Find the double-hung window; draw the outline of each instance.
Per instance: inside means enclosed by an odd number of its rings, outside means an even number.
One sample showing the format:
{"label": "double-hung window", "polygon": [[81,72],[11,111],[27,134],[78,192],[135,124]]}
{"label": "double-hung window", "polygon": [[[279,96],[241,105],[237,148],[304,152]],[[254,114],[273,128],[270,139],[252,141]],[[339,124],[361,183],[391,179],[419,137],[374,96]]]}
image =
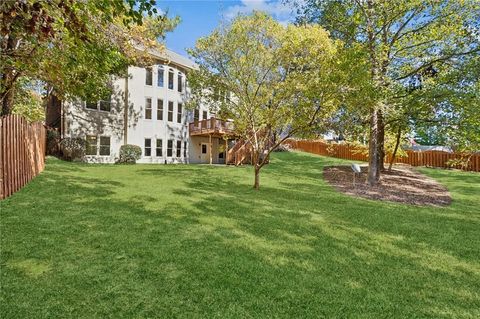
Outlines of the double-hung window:
{"label": "double-hung window", "polygon": [[161,157],[163,156],[162,151],[163,151],[162,149],[163,143],[162,139],[156,139],[156,157]]}
{"label": "double-hung window", "polygon": [[146,72],[145,85],[152,86],[153,80],[153,73],[152,68],[146,68]]}
{"label": "double-hung window", "polygon": [[149,138],[145,138],[144,143],[144,156],[149,157],[151,156],[151,139]]}
{"label": "double-hung window", "polygon": [[172,157],[173,155],[173,140],[168,140],[167,145],[167,157]]}
{"label": "double-hung window", "polygon": [[111,145],[110,136],[103,136],[87,135],[86,138],[86,155],[93,155],[108,156],[110,155],[110,151]]}
{"label": "double-hung window", "polygon": [[172,101],[169,101],[168,104],[168,118],[167,118],[169,122],[172,122],[173,120],[173,111],[174,105]]}
{"label": "double-hung window", "polygon": [[182,103],[178,103],[177,106],[177,123],[182,123],[182,107],[183,107]]}
{"label": "double-hung window", "polygon": [[208,116],[208,112],[207,111],[203,111],[203,118],[201,119],[206,120]]}
{"label": "double-hung window", "polygon": [[174,88],[174,73],[173,69],[171,69],[169,70],[168,79],[168,89],[173,90]]}
{"label": "double-hung window", "polygon": [[93,135],[87,135],[86,138],[86,155],[97,155],[97,136]]}
{"label": "double-hung window", "polygon": [[157,120],[163,120],[163,99],[157,99]]}
{"label": "double-hung window", "polygon": [[109,156],[110,154],[110,137],[108,136],[100,136],[100,139],[99,155],[104,156]]}
{"label": "double-hung window", "polygon": [[179,158],[181,157],[181,148],[182,142],[179,140],[177,140],[176,151],[176,157]]}
{"label": "double-hung window", "polygon": [[187,142],[184,142],[184,158],[188,157],[187,156]]}
{"label": "double-hung window", "polygon": [[177,78],[177,88],[178,92],[182,93],[183,91],[183,76],[179,71]]}
{"label": "double-hung window", "polygon": [[199,121],[199,112],[200,112],[198,108],[197,107],[194,111],[194,121]]}
{"label": "double-hung window", "polygon": [[145,119],[152,119],[152,99],[150,98],[146,98],[145,103]]}
{"label": "double-hung window", "polygon": [[164,87],[164,70],[163,66],[159,66],[157,72],[157,86],[160,87]]}

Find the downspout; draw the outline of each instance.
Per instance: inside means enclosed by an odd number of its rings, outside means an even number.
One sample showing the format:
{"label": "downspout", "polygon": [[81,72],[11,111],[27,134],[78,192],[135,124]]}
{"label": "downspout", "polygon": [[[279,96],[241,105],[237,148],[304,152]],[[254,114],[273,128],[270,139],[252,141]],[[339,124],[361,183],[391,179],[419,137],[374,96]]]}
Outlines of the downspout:
{"label": "downspout", "polygon": [[60,105],[60,109],[61,115],[60,114],[61,120],[61,128],[60,126],[61,137],[62,139],[65,138],[65,118],[64,101],[62,100],[59,101]]}
{"label": "downspout", "polygon": [[124,122],[123,143],[124,145],[128,144],[128,97],[129,93],[128,82],[129,73],[128,75],[128,67],[127,70],[127,74],[125,78],[125,83],[124,102]]}

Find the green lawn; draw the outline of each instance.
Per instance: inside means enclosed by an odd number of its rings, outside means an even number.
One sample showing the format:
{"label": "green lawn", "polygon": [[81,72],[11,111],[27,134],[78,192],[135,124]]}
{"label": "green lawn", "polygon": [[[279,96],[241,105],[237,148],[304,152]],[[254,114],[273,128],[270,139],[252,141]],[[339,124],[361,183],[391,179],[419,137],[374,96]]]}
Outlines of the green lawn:
{"label": "green lawn", "polygon": [[425,208],[353,198],[336,192],[321,179],[323,166],[342,161],[303,153],[278,153],[262,172],[260,192],[252,189],[252,168],[197,165],[155,165],[115,166],[76,164],[49,158],[46,171],[19,192],[1,203],[1,277],[0,309],[2,318],[64,318],[69,317],[154,318],[261,318],[272,317],[297,318],[480,318],[480,174],[426,169],[421,170],[449,187],[453,198],[452,206],[445,208]]}

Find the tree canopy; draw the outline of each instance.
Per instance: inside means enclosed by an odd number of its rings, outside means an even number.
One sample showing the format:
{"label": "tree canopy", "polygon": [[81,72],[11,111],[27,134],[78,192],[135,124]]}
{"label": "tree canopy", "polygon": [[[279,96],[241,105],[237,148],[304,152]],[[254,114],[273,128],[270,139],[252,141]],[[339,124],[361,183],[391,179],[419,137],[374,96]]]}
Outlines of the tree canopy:
{"label": "tree canopy", "polygon": [[346,106],[343,110],[355,114],[368,114],[358,122],[369,124],[369,183],[373,185],[378,183],[383,166],[385,151],[384,147],[386,130],[395,131],[409,127],[412,123],[419,122],[425,123],[440,115],[467,114],[472,102],[472,96],[478,93],[478,78],[471,78],[472,70],[465,68],[474,59],[478,58],[480,50],[480,7],[477,0],[443,0],[439,1],[409,0],[402,1],[356,0],[337,1],[333,0],[306,0],[299,4],[298,23],[317,23],[329,30],[333,37],[343,40],[348,48],[364,53],[358,63],[364,65],[370,75],[369,81],[375,90],[368,89],[370,98],[357,110],[358,105]]}
{"label": "tree canopy", "polygon": [[136,47],[148,48],[153,47],[160,48],[157,40],[176,25],[178,19],[169,19],[166,14],[157,12],[155,1],[145,0],[98,0],[94,1],[52,0],[45,1],[33,0],[5,1],[0,4],[0,98],[3,114],[11,113],[14,102],[14,93],[21,77],[42,81],[50,88],[54,88],[59,96],[99,97],[105,94],[109,77],[113,74],[122,74],[128,65],[136,62],[140,57]]}
{"label": "tree canopy", "polygon": [[269,154],[284,140],[293,134],[305,135],[313,132],[323,125],[323,120],[336,109],[341,102],[342,92],[347,90],[342,81],[344,77],[337,54],[342,49],[340,42],[332,41],[326,31],[318,25],[284,26],[262,12],[255,12],[250,15],[240,15],[230,23],[222,26],[208,36],[198,40],[195,47],[189,51],[200,68],[189,75],[193,94],[192,104],[205,103],[226,118],[234,119],[237,134],[251,145],[253,152],[253,163],[255,170],[255,188],[259,187],[259,171],[268,160]]}

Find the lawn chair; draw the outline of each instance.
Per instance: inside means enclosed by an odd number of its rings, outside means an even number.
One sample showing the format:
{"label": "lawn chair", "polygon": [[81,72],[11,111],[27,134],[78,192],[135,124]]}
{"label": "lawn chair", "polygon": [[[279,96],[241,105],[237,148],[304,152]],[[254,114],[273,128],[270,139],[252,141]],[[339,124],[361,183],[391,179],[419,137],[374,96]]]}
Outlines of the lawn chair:
{"label": "lawn chair", "polygon": [[351,166],[353,173],[353,184],[355,187],[355,181],[357,173],[360,177],[361,172],[361,167],[357,164],[351,164]]}

